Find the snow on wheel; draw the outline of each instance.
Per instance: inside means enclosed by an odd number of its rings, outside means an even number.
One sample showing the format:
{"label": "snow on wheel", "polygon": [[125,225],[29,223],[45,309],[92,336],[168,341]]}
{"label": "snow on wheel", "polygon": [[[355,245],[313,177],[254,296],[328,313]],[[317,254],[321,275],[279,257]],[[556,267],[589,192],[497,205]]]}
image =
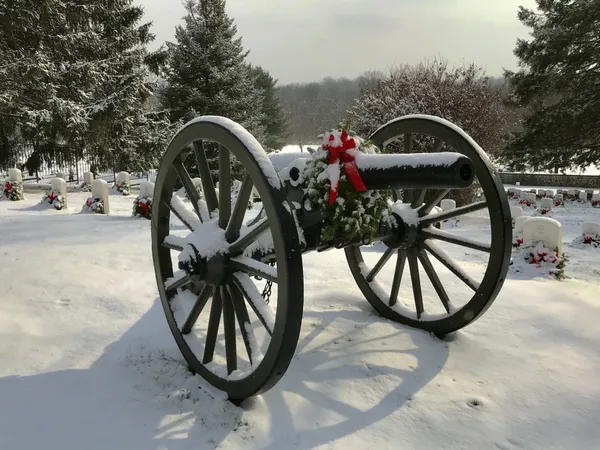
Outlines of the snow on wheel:
{"label": "snow on wheel", "polygon": [[[487,310],[501,289],[510,263],[512,223],[508,200],[499,176],[485,153],[466,133],[449,122],[432,116],[414,115],[393,120],[374,132],[369,140],[385,151],[385,146],[394,145],[405,153],[416,153],[414,147],[418,145],[421,152],[457,152],[469,158],[474,166],[476,181],[482,195],[457,207],[432,215],[432,209],[454,189],[411,188],[394,191],[394,210],[400,217],[401,238],[375,246],[350,246],[345,250],[350,269],[359,287],[372,306],[383,316],[391,320],[441,335],[453,332],[473,322]],[[469,221],[481,230],[477,236],[468,235],[460,229],[442,230],[433,227],[439,221],[460,217],[461,222]],[[409,274],[404,274],[407,265]]]}
{"label": "snow on wheel", "polygon": [[[242,126],[222,117],[204,116],[187,123],[173,138],[162,160],[154,191],[152,215],[152,245],[154,266],[162,304],[172,333],[191,370],[228,395],[232,401],[238,401],[269,389],[283,376],[294,354],[301,326],[303,299],[302,262],[297,228],[282,185],[263,148]],[[253,207],[248,203],[254,188],[259,193],[261,202]],[[220,187],[217,195],[210,170],[217,174]],[[203,189],[197,190],[192,180],[196,176],[200,177]],[[209,167],[209,161],[218,160],[218,169]],[[229,188],[238,184],[234,200]],[[182,187],[185,195],[177,195]]]}

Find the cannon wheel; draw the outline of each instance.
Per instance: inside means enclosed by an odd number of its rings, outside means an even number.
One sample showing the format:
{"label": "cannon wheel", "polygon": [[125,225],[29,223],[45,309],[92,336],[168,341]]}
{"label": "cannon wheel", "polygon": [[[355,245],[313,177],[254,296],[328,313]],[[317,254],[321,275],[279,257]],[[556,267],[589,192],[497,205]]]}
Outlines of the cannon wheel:
{"label": "cannon wheel", "polygon": [[[218,389],[226,392],[232,402],[236,402],[268,390],[284,375],[294,354],[301,327],[303,300],[303,270],[298,234],[283,188],[271,163],[259,143],[240,125],[222,117],[201,117],[186,124],[173,138],[162,160],[155,187],[152,215],[152,248],[155,273],[161,300],[171,332],[191,371],[201,376]],[[218,238],[228,241],[221,254],[193,259],[183,256],[184,261],[193,261],[188,266],[180,265],[180,271],[174,273],[173,261],[195,248],[208,231],[213,233],[203,241]],[[271,235],[276,268],[248,256],[249,247],[261,237],[269,239]],[[245,218],[253,185],[260,194],[265,217],[249,226]],[[227,185],[231,186],[233,156],[244,166],[243,182],[234,206]],[[276,309],[263,298],[252,279],[257,276],[276,283]],[[206,147],[217,153],[220,188],[217,195],[211,178]],[[203,200],[195,188],[188,169],[194,165],[201,177]],[[171,225],[174,216],[187,228],[183,237]],[[175,193],[178,180],[184,188],[190,207]],[[254,332],[260,327],[267,344],[261,347],[257,342]],[[181,297],[189,299],[189,312],[181,310]],[[204,314],[206,326],[199,331],[199,314]],[[245,359],[246,370],[239,367],[242,355]],[[216,370],[214,361],[220,357],[221,366]]]}
{"label": "cannon wheel", "polygon": [[[380,148],[399,138],[403,138],[405,153],[412,153],[413,135],[426,135],[433,143],[431,151],[438,152],[444,147],[469,157],[474,165],[476,177],[485,196],[485,200],[434,215],[429,215],[435,205],[447,195],[448,190],[437,190],[425,204],[425,190],[406,190],[392,194],[395,201],[401,197],[403,203],[409,203],[412,208],[418,210],[419,225],[413,228],[414,234],[409,244],[396,248],[388,247],[379,261],[372,269],[365,266],[360,246],[345,248],[346,257],[356,282],[370,304],[385,318],[442,336],[462,328],[479,318],[492,305],[504,282],[510,261],[512,225],[508,201],[500,177],[483,150],[463,131],[448,121],[432,116],[414,115],[401,117],[386,124],[374,132],[370,140]],[[432,229],[440,220],[453,218],[482,209],[488,209],[491,227],[491,244],[482,245],[461,239],[455,235]],[[453,259],[436,246],[437,239],[490,254],[482,282],[475,281],[466,274]],[[460,308],[453,309],[447,293],[427,255],[431,255],[474,292],[472,298]],[[419,268],[420,262],[447,314],[427,316],[423,306],[423,298]],[[414,310],[397,306],[398,292],[406,264],[409,268],[414,300]],[[394,276],[389,293],[376,283],[376,275],[387,262],[395,260]]]}

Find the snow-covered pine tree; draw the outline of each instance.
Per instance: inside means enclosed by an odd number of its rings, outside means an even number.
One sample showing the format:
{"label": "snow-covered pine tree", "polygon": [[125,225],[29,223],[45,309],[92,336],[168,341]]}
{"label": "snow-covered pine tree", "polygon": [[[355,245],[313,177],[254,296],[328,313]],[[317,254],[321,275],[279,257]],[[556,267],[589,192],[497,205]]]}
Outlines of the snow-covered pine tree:
{"label": "snow-covered pine tree", "polygon": [[527,107],[527,115],[523,125],[523,130],[512,145],[508,163],[555,170],[573,167],[586,167],[600,161],[600,41],[600,0],[569,1],[565,0],[537,0],[537,10],[520,7],[517,18],[530,29],[532,40],[518,39],[514,54],[519,58],[520,71],[515,72],[509,71],[505,73],[514,88],[515,99],[518,104]]}
{"label": "snow-covered pine tree", "polygon": [[[172,121],[182,120],[186,121],[200,115],[213,115],[224,116],[239,123],[255,136],[259,142],[263,142],[265,135],[261,105],[262,101],[261,93],[256,87],[245,60],[248,53],[243,49],[241,39],[236,37],[237,29],[233,20],[225,13],[225,0],[188,0],[185,5],[187,13],[184,19],[184,25],[176,28],[176,43],[168,43],[169,55],[165,76],[168,84],[162,93],[163,104],[171,111],[170,117]],[[218,155],[215,146],[205,146],[214,180],[218,177],[217,163]],[[234,176],[239,176],[240,167],[236,165]],[[193,174],[196,168],[190,168]]]}
{"label": "snow-covered pine tree", "polygon": [[286,116],[276,92],[276,87],[277,81],[263,67],[250,65],[250,70],[255,80],[255,85],[262,94],[262,101],[261,105],[263,114],[262,124],[265,130],[265,138],[263,144],[267,152],[281,149],[286,144],[286,138],[290,135]]}
{"label": "snow-covered pine tree", "polygon": [[144,9],[133,5],[133,0],[82,0],[75,2],[64,2],[57,0],[40,0],[33,9],[25,0],[11,0],[10,5],[0,11],[0,19],[3,23],[0,45],[8,43],[7,50],[3,50],[0,56],[7,57],[9,64],[9,83],[0,92],[0,111],[18,118],[21,135],[33,142],[37,152],[53,157],[80,154],[86,151],[104,167],[112,166],[117,153],[127,150],[131,135],[140,131],[136,128],[143,122],[143,105],[152,92],[152,84],[149,80],[150,69],[156,72],[165,53],[160,50],[150,54],[145,47],[155,38],[149,31],[150,23],[140,24]]}

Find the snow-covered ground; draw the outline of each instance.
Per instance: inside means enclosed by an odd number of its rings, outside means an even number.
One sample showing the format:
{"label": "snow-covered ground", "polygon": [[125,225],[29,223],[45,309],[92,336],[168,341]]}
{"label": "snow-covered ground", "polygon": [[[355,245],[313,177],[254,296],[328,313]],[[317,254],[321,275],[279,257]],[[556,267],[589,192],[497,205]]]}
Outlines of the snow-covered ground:
{"label": "snow-covered ground", "polygon": [[[342,251],[305,255],[305,310],[303,328],[295,358],[281,382],[264,395],[234,407],[199,378],[190,375],[169,331],[158,298],[152,263],[148,220],[131,218],[132,197],[112,196],[109,217],[79,212],[88,193],[69,194],[69,210],[39,209],[40,193],[27,192],[25,202],[0,202],[0,449],[85,450],[323,448],[350,449],[593,449],[600,444],[600,327],[600,250],[574,248],[569,245],[580,233],[583,220],[600,221],[600,210],[574,205],[556,209],[552,215],[564,225],[564,251],[570,256],[566,281],[510,276],[495,303],[483,317],[446,342],[376,316],[352,279]],[[479,233],[480,217],[462,219],[456,232],[471,235]],[[484,262],[462,251],[454,253],[470,269],[482,269]]]}

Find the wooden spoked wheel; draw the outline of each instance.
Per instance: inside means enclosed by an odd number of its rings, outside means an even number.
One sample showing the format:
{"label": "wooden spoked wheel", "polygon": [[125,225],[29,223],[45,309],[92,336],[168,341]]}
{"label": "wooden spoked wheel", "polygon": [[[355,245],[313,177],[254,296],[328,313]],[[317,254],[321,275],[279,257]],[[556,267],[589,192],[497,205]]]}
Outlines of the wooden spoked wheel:
{"label": "wooden spoked wheel", "polygon": [[[407,189],[394,192],[394,210],[398,211],[400,217],[418,217],[401,225],[405,228],[402,239],[388,245],[347,247],[345,253],[352,273],[360,289],[370,303],[382,316],[394,321],[431,332],[441,336],[464,327],[478,318],[490,307],[502,287],[510,263],[512,226],[509,205],[501,180],[486,154],[466,133],[447,121],[432,116],[414,115],[399,118],[379,128],[369,139],[382,150],[389,145],[397,145],[407,153],[416,153],[418,148],[429,152],[451,151],[461,153],[472,160],[475,170],[475,182],[479,188],[479,198],[441,213],[433,208],[449,194],[450,190]],[[456,227],[456,220],[464,223]],[[403,275],[407,267],[409,275]]]}
{"label": "wooden spoked wheel", "polygon": [[[258,142],[241,126],[225,118],[211,116],[195,119],[183,127],[172,140],[163,158],[157,177],[153,201],[152,222],[152,244],[154,267],[160,296],[167,320],[176,342],[191,370],[228,395],[233,402],[269,390],[283,375],[294,354],[301,326],[303,302],[303,284],[302,263],[297,229],[281,183],[268,157]],[[231,192],[233,181],[233,164],[237,160],[236,175],[242,183],[233,199]],[[209,161],[217,161],[219,189],[214,188]],[[249,201],[253,186],[258,192],[262,202],[249,209]],[[261,284],[267,283],[273,289],[269,296],[264,294]],[[260,208],[264,210],[261,219],[252,220]],[[189,174],[194,172],[199,175],[200,183]],[[239,175],[239,165],[243,166],[243,173]],[[270,259],[260,258],[267,253]]]}

